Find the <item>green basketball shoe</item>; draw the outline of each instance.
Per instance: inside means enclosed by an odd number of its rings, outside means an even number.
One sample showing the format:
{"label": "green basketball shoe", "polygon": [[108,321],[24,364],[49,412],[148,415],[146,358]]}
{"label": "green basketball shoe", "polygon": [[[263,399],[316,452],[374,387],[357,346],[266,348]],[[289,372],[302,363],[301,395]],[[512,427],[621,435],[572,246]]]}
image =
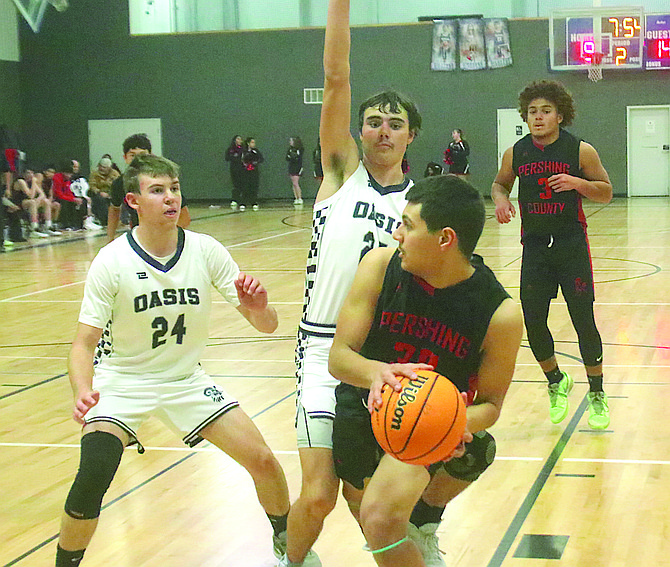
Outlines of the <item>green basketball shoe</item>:
{"label": "green basketball shoe", "polygon": [[565,372],[561,372],[563,376],[560,382],[547,385],[550,401],[550,408],[549,412],[552,423],[557,424],[561,422],[567,416],[569,407],[568,399],[568,395],[572,389],[574,384],[573,379]]}
{"label": "green basketball shoe", "polygon": [[588,423],[591,428],[599,430],[606,429],[610,423],[608,400],[607,395],[602,391],[597,392],[588,392],[588,406],[589,414]]}

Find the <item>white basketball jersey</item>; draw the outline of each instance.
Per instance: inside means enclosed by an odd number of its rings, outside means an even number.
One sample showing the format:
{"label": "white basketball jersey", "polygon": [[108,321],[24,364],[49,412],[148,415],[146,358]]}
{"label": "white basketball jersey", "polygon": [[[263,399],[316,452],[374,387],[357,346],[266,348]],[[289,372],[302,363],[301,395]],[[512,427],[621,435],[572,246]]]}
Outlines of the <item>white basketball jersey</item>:
{"label": "white basketball jersey", "polygon": [[310,335],[326,337],[334,336],[337,317],[346,296],[352,284],[359,261],[367,251],[380,246],[396,246],[392,234],[401,222],[402,212],[406,204],[406,191],[413,184],[409,179],[400,185],[382,187],[370,176],[362,162],[354,173],[335,194],[315,205],[313,215],[313,233],[307,264],[304,307],[300,328]]}
{"label": "white basketball jersey", "polygon": [[211,305],[211,285],[215,287],[226,300],[235,306],[240,305],[234,283],[239,273],[239,268],[223,245],[210,236],[179,229],[178,247],[171,258],[157,259],[148,254],[134,238],[134,231],[129,232],[101,249],[92,263],[88,274],[79,319],[81,323],[104,329],[96,357],[96,367],[124,374],[156,378],[177,379],[192,374],[197,366],[208,337],[208,327]]}

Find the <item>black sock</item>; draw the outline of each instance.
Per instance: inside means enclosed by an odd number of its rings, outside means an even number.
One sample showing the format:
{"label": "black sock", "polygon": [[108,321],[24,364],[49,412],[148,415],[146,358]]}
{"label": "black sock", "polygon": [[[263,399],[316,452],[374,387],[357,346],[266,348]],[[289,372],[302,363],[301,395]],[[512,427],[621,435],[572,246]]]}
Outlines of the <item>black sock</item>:
{"label": "black sock", "polygon": [[603,392],[603,375],[601,374],[597,376],[586,375],[588,379],[590,390],[590,392]]}
{"label": "black sock", "polygon": [[547,372],[545,372],[545,375],[550,384],[554,384],[558,383],[562,380],[563,376],[563,374],[557,366],[554,370]]}
{"label": "black sock", "polygon": [[56,567],[75,567],[79,566],[83,558],[85,551],[85,549],[73,551],[69,551],[62,549],[59,544],[57,547],[56,562]]}
{"label": "black sock", "polygon": [[275,516],[268,514],[267,515],[269,519],[273,529],[275,535],[278,536],[287,530],[287,523],[288,513],[282,516]]}
{"label": "black sock", "polygon": [[410,522],[417,527],[420,527],[426,524],[433,523],[440,523],[444,511],[447,506],[430,506],[422,499],[420,499],[415,506],[410,518]]}

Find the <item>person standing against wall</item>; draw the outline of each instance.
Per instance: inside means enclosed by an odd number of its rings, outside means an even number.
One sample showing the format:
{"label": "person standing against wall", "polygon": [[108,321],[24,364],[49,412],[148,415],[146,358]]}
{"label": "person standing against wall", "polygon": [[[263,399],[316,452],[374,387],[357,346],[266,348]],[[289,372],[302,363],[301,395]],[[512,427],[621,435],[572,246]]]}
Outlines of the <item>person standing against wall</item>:
{"label": "person standing against wall", "polygon": [[245,205],[251,204],[254,211],[259,210],[258,200],[259,184],[259,164],[263,162],[264,158],[261,152],[256,146],[256,140],[252,137],[248,137],[245,143],[245,150],[243,154],[242,160],[244,167],[244,191],[240,208],[241,211]]}
{"label": "person standing against wall", "polygon": [[242,162],[242,158],[244,151],[244,145],[243,138],[239,135],[235,135],[232,139],[225,155],[225,160],[230,164],[230,174],[232,185],[232,196],[230,204],[231,209],[237,210],[238,205],[241,201],[244,188],[244,166]]}
{"label": "person standing against wall", "polygon": [[443,154],[445,155],[444,161],[449,167],[448,173],[450,173],[462,176],[469,174],[469,166],[468,157],[470,153],[470,148],[468,143],[463,138],[463,131],[459,129],[452,130],[452,140]]}
{"label": "person standing against wall", "polygon": [[300,184],[299,185],[300,178],[303,172],[303,161],[304,147],[300,137],[296,136],[289,139],[289,147],[286,156],[286,160],[288,163],[288,174],[291,180],[294,197],[294,206],[298,207],[302,207],[303,203]]}

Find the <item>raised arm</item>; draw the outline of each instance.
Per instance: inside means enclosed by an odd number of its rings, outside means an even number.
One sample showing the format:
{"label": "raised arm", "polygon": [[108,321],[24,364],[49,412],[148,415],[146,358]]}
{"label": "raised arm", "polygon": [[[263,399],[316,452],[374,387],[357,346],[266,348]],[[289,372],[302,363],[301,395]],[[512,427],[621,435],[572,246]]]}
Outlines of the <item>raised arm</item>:
{"label": "raised arm", "polygon": [[499,223],[508,223],[516,214],[515,209],[509,198],[516,176],[513,170],[513,148],[509,147],[504,153],[500,169],[492,185],[491,194],[492,199],[495,205],[495,211],[496,217]]}
{"label": "raised arm", "polygon": [[349,0],[330,0],[329,3],[325,35],[323,63],[324,67],[324,89],[320,125],[321,155],[324,177],[316,198],[317,202],[325,199],[334,194],[354,172],[358,166],[359,159],[358,148],[350,132],[351,101],[350,68],[349,58],[350,54]]}

